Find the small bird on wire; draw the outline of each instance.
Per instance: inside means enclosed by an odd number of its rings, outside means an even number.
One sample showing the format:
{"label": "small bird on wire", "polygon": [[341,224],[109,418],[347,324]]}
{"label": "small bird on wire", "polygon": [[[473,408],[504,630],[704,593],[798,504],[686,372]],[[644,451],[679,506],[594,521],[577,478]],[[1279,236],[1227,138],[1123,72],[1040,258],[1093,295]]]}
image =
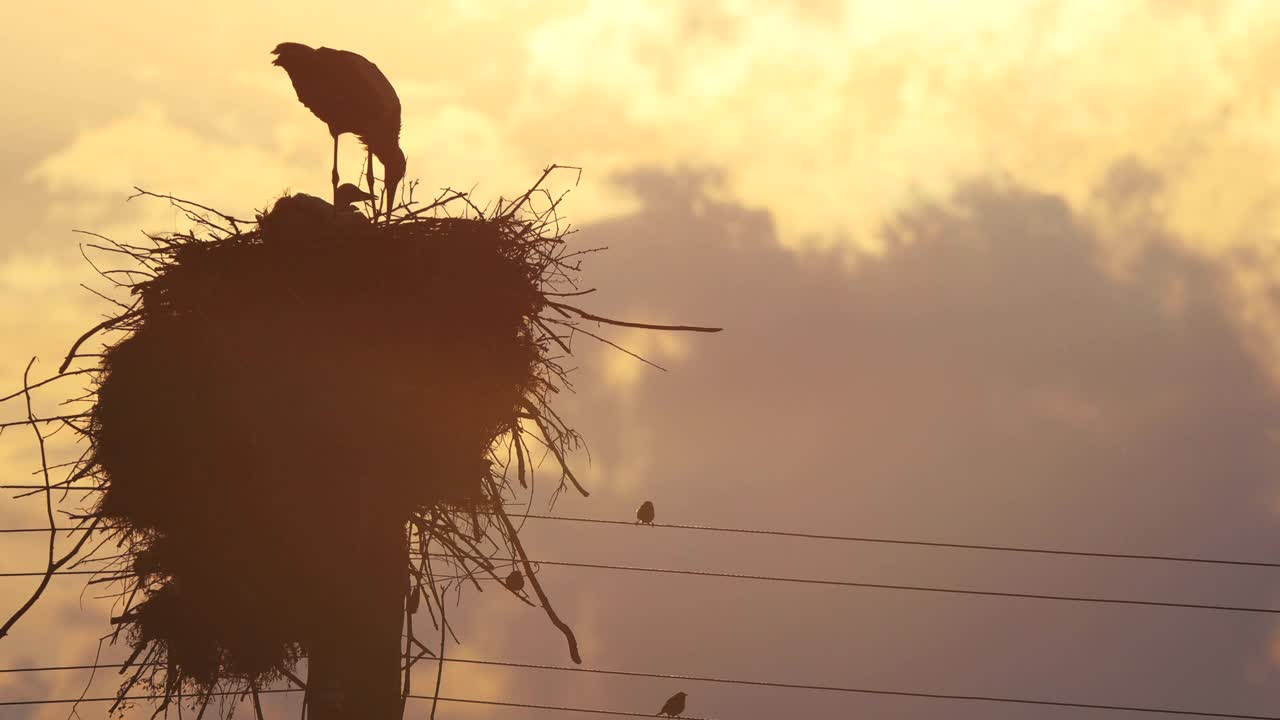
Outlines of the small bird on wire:
{"label": "small bird on wire", "polygon": [[282,67],[290,77],[299,101],[327,124],[334,143],[331,180],[334,190],[334,204],[338,204],[339,177],[337,167],[339,135],[352,132],[363,142],[368,153],[368,193],[374,196],[373,157],[377,157],[385,169],[386,202],[383,209],[388,215],[394,203],[397,189],[406,172],[406,159],[399,145],[401,125],[401,105],[393,86],[375,64],[356,53],[322,47],[317,49],[299,43],[285,42],[275,48],[273,65]]}
{"label": "small bird on wire", "polygon": [[655,508],[652,501],[645,501],[639,508],[636,515],[638,523],[652,525],[655,518]]}
{"label": "small bird on wire", "polygon": [[687,694],[684,692],[679,692],[669,698],[658,713],[655,715],[665,715],[673,717],[680,716],[685,711]]}
{"label": "small bird on wire", "polygon": [[518,569],[514,569],[504,580],[504,584],[510,591],[518,593],[523,590],[525,582],[522,574]]}

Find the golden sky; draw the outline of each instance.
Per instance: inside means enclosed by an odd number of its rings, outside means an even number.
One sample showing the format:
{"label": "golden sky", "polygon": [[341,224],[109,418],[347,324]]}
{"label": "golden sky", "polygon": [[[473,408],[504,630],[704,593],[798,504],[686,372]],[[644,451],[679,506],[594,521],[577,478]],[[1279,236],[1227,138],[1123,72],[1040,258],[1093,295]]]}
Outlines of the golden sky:
{"label": "golden sky", "polygon": [[[574,419],[592,444],[592,500],[566,503],[564,513],[625,518],[647,496],[685,521],[978,540],[1265,556],[1274,549],[1275,391],[1280,345],[1276,304],[1280,116],[1272,81],[1280,54],[1280,3],[1216,0],[642,2],[287,3],[15,5],[0,30],[9,98],[0,112],[0,339],[0,387],[15,387],[31,354],[46,372],[103,307],[76,284],[90,280],[72,228],[126,238],[181,226],[161,202],[124,201],[136,184],[248,216],[286,191],[326,194],[330,141],[268,54],[282,40],[354,50],[377,62],[401,95],[408,174],[429,195],[441,187],[472,188],[480,201],[519,193],[551,162],[585,169],[565,208],[585,242],[612,248],[586,276],[616,313],[728,326],[721,338],[618,335],[672,370],[654,374],[617,355],[586,351]],[[646,586],[604,577],[557,575],[566,612],[606,666],[866,684],[1261,710],[1277,703],[1268,647],[1271,625],[1211,619],[1195,632],[1171,616],[1116,617],[965,603],[681,583],[653,599]],[[638,546],[626,533],[587,543],[563,528],[537,530],[550,552],[593,551],[632,562],[858,578],[900,576],[906,580],[1214,599],[1213,587],[1258,604],[1277,599],[1271,578],[1060,566],[824,549],[797,561],[792,550],[670,534]],[[18,635],[0,643],[0,666],[85,659],[106,612],[77,611],[75,582],[65,581]],[[672,691],[660,683],[644,689],[450,668],[458,694],[528,693],[586,705],[655,706]],[[558,639],[538,618],[486,597],[474,603],[464,651],[560,663]],[[689,711],[739,718],[773,700],[698,687]],[[854,699],[810,710],[904,718],[935,716],[939,706]],[[78,691],[84,678],[0,679],[0,697]],[[5,477],[25,477],[35,458],[29,436],[7,432],[0,442]],[[4,569],[38,568],[40,545],[2,539]],[[39,505],[0,502],[0,526],[38,522]],[[353,177],[363,156],[347,137],[340,170]],[[3,581],[0,608],[19,602],[27,585]],[[983,706],[972,717],[1022,717]],[[705,614],[737,629],[705,630]],[[63,717],[59,707],[14,717]],[[1118,669],[1102,677],[1096,658],[1112,660]]]}

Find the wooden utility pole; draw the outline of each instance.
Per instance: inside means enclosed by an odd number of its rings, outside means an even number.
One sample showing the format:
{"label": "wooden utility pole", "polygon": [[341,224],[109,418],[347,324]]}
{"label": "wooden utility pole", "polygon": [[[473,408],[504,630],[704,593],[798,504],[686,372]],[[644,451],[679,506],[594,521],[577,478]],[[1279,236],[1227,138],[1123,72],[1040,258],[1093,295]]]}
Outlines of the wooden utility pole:
{"label": "wooden utility pole", "polygon": [[[382,522],[353,523],[350,527],[336,530],[351,546],[338,554],[342,566],[328,568],[326,574],[335,580],[326,597],[311,599],[332,613],[332,622],[314,629],[307,647],[308,659],[307,693],[308,715],[315,720],[402,720],[401,684],[402,637],[408,554],[404,523]],[[324,563],[328,559],[312,558]]]}

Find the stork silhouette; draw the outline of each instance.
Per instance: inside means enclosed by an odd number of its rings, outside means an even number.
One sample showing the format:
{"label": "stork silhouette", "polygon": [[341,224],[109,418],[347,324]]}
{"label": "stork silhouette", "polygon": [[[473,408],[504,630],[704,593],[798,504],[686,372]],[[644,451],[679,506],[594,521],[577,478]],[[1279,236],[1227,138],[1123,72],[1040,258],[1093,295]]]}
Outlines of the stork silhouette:
{"label": "stork silhouette", "polygon": [[335,208],[347,208],[359,202],[367,201],[375,199],[375,196],[366,192],[355,185],[350,183],[344,183],[335,188],[335,195],[333,204]]}
{"label": "stork silhouette", "polygon": [[[384,210],[389,217],[398,186],[406,172],[406,159],[399,145],[401,125],[401,105],[393,86],[375,64],[356,53],[323,47],[317,49],[299,43],[285,42],[275,48],[273,65],[282,67],[289,76],[300,102],[327,124],[333,140],[333,167],[331,176],[335,206],[338,201],[339,177],[337,167],[339,135],[352,132],[363,142],[368,154],[368,186],[370,195],[374,195],[373,156],[384,165],[387,196]],[[378,214],[375,206],[374,221]]]}

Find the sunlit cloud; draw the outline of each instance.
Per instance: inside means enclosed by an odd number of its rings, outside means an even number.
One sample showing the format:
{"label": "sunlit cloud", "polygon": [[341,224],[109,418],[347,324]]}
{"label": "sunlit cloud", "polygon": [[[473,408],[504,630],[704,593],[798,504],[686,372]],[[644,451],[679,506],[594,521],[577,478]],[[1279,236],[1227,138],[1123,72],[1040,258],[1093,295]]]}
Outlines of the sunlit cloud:
{"label": "sunlit cloud", "polygon": [[[217,141],[173,122],[161,106],[145,103],[132,113],[95,128],[86,129],[67,146],[46,158],[28,172],[28,180],[43,183],[52,194],[78,193],[86,205],[78,210],[105,213],[103,204],[106,197],[118,202],[136,186],[159,192],[173,192],[231,212],[245,213],[253,208],[244,206],[245,198],[259,198],[259,203],[279,195],[287,185],[287,179],[305,176],[298,168],[282,162],[278,156],[247,143],[239,144]],[[131,218],[134,222],[158,219],[154,214],[145,219]]]}
{"label": "sunlit cloud", "polygon": [[[1261,370],[1280,376],[1279,252],[1280,127],[1273,75],[1280,56],[1280,3],[1167,0],[839,2],[455,2],[400,6],[376,24],[340,3],[307,12],[232,0],[213,15],[170,3],[57,11],[18,6],[7,37],[17,103],[0,126],[0,145],[23,161],[11,174],[9,221],[23,230],[0,236],[0,394],[14,387],[31,353],[46,371],[103,308],[76,284],[93,278],[75,250],[74,227],[122,238],[183,227],[183,218],[158,200],[124,201],[135,184],[247,216],[287,191],[327,194],[331,141],[267,54],[282,39],[365,52],[396,82],[404,109],[403,142],[421,199],[448,187],[474,190],[479,205],[522,192],[550,162],[581,166],[548,179],[585,246],[613,246],[585,263],[592,304],[633,320],[726,324],[723,336],[692,337],[608,331],[616,342],[672,370],[665,374],[587,339],[571,423],[585,432],[593,454],[578,465],[593,498],[563,500],[570,512],[630,519],[639,498],[656,497],[662,517],[787,527],[846,526],[921,534],[1182,546],[1242,555],[1271,543],[1277,500],[1270,392]],[[747,675],[806,630],[757,622],[796,614],[784,595],[772,605],[735,588],[721,607],[691,607],[690,595],[565,576],[557,583],[566,616],[607,662],[672,663],[671,639],[693,622],[727,648],[759,636],[772,653],[739,662]],[[848,618],[849,671],[902,684],[932,666],[940,681],[985,680],[966,645],[998,636],[979,612],[910,615],[904,604],[841,595],[830,613],[862,601],[876,613]],[[50,641],[40,629],[69,624],[80,585],[68,582],[2,651],[11,660],[86,657],[105,626],[105,610]],[[1174,689],[1151,679],[1145,689],[1193,693],[1197,683],[1233,683],[1245,655],[1270,662],[1277,646],[1253,625],[1195,634],[1228,658]],[[1080,634],[1138,662],[1166,636],[1157,618],[1146,625],[1099,619]],[[499,696],[559,682],[449,667],[447,693]],[[672,564],[704,546],[651,534],[609,544],[572,535],[555,552],[663,549]],[[463,639],[499,648],[528,607],[469,617],[465,601],[458,620],[478,624]],[[4,434],[0,471],[26,478],[36,459],[27,436]],[[73,680],[7,678],[0,695],[78,694]],[[812,572],[883,570],[839,557],[779,554],[779,566],[810,563]],[[1028,612],[1000,617],[1037,637],[1077,631]],[[1038,655],[1010,631],[997,672],[1031,672],[1021,658]],[[1062,640],[1047,663],[1087,665],[1082,641]],[[43,506],[7,504],[3,523],[39,524]],[[344,137],[340,171],[351,178],[364,161],[357,142]],[[559,636],[547,631],[520,647],[559,659]],[[705,543],[707,564],[742,561],[746,552]],[[614,696],[589,684],[581,704],[611,706]],[[976,179],[1007,194],[956,196]],[[27,586],[3,585],[0,601],[11,607]],[[919,653],[915,629],[936,640],[930,653]],[[698,646],[681,663],[722,655]],[[687,168],[704,169],[716,182],[691,181]],[[1064,304],[1043,300],[1068,280]],[[1175,653],[1159,653],[1156,666],[1174,668]],[[24,550],[24,570],[43,561]],[[740,618],[746,631],[716,629]]]}

